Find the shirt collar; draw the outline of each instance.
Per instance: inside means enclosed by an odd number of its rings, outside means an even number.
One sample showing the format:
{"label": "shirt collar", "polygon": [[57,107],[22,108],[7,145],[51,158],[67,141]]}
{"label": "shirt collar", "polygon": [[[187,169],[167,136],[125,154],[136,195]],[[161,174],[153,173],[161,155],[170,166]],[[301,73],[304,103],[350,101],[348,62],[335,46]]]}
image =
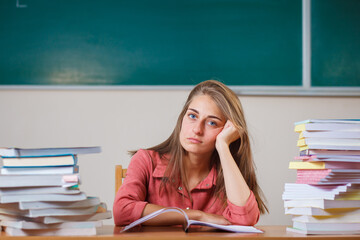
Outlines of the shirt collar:
{"label": "shirt collar", "polygon": [[164,177],[166,168],[167,168],[167,163],[162,162],[164,161],[159,160],[156,164],[156,166],[153,172],[153,177],[161,178]]}
{"label": "shirt collar", "polygon": [[216,169],[216,165],[213,165],[213,166],[210,171],[206,178],[198,184],[198,186],[194,189],[209,189],[216,185],[217,173]]}

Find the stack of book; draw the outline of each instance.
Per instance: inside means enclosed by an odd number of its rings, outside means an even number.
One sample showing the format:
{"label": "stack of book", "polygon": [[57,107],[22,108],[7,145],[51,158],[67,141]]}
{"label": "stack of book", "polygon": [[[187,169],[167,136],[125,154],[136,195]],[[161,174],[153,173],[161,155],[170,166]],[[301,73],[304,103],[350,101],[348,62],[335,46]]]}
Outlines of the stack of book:
{"label": "stack of book", "polygon": [[283,195],[284,205],[286,214],[292,215],[293,226],[287,229],[288,231],[309,234],[360,234],[360,119],[346,119],[342,120],[318,119],[314,119],[295,123],[295,132],[300,133],[297,145],[300,149],[300,154],[289,164],[289,168],[297,170],[297,178],[296,183],[286,183]]}
{"label": "stack of book", "polygon": [[79,189],[80,179],[77,161],[79,154],[97,153],[101,151],[99,147],[87,147],[83,148],[46,148],[34,149],[0,148],[0,160],[1,164],[0,173],[0,225],[9,235],[18,236],[31,236],[35,235],[39,236],[60,235],[96,235],[96,228],[102,226],[102,220],[111,218],[111,213],[98,197],[89,197]]}

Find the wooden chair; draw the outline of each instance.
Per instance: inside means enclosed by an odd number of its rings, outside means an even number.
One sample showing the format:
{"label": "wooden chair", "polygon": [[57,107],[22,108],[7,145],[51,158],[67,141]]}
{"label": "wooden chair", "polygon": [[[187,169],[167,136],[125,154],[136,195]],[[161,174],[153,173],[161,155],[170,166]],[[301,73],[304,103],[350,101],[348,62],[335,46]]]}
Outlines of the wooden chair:
{"label": "wooden chair", "polygon": [[124,177],[125,179],[127,169],[122,168],[122,165],[116,165],[115,168],[115,195],[122,184],[123,180]]}

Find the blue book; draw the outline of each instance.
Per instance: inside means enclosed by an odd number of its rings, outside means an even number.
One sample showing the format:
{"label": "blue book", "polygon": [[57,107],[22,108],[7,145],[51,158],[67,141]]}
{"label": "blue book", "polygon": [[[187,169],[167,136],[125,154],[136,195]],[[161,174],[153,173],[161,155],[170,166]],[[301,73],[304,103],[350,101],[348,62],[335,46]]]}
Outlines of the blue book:
{"label": "blue book", "polygon": [[47,156],[68,155],[88,154],[95,153],[100,153],[102,148],[98,147],[70,147],[68,148],[0,148],[0,156],[5,157],[15,157],[36,156]]}

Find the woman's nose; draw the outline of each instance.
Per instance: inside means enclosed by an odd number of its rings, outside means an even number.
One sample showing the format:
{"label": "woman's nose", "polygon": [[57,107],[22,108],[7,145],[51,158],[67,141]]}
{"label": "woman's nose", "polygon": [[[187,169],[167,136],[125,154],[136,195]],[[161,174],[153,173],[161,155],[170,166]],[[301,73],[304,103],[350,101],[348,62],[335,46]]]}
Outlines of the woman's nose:
{"label": "woman's nose", "polygon": [[197,135],[201,135],[203,134],[203,130],[202,125],[199,121],[199,123],[196,123],[193,128],[193,132]]}

